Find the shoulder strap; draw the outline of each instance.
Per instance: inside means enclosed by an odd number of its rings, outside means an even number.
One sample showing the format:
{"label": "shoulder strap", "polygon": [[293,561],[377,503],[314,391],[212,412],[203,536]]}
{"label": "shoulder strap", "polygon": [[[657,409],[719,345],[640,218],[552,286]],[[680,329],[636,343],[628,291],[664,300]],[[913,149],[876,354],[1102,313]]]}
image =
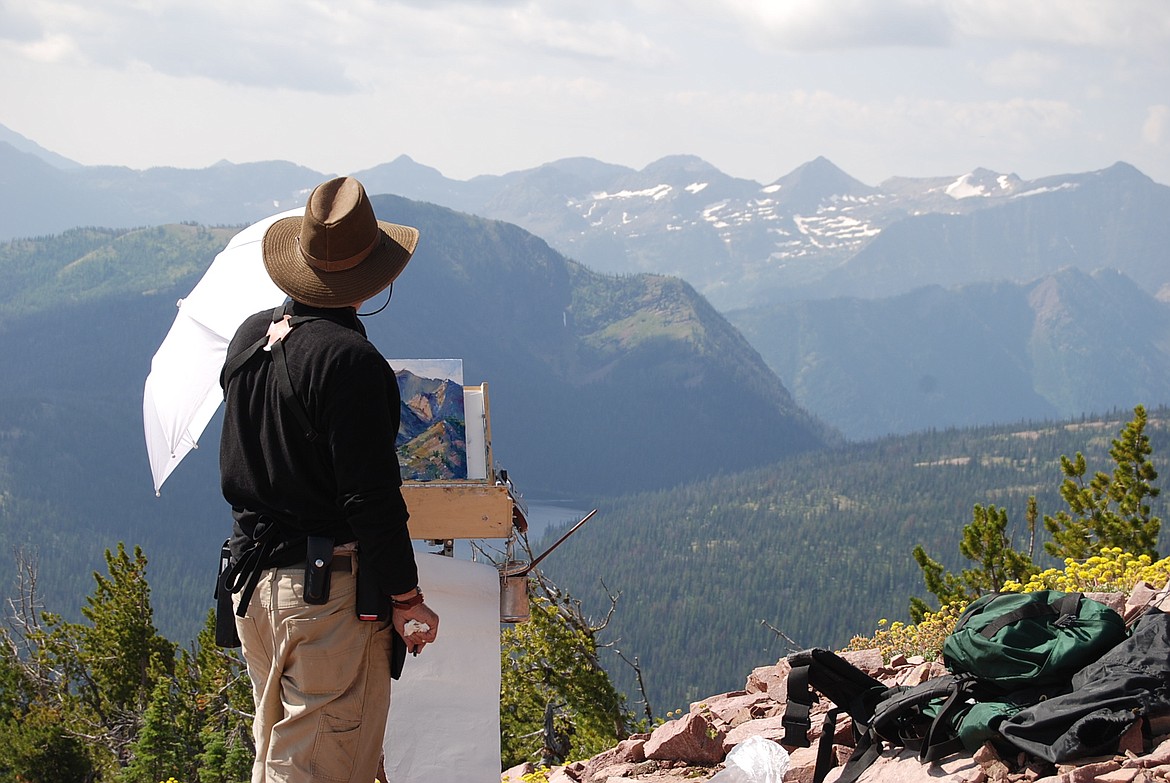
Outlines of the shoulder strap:
{"label": "shoulder strap", "polygon": [[303,404],[295,391],[288,368],[283,341],[296,326],[319,318],[315,316],[292,316],[285,314],[283,305],[273,309],[271,324],[265,336],[228,361],[223,370],[222,383],[225,393],[228,381],[246,366],[254,357],[268,354],[273,358],[277,383],[282,399],[295,416],[307,440],[315,441],[318,435],[310,420]]}
{"label": "shoulder strap", "polygon": [[920,761],[930,763],[965,749],[963,742],[957,731],[951,730],[959,713],[965,709],[975,683],[973,678],[968,675],[959,675],[949,684],[950,690],[949,694],[932,721],[922,742],[919,754]]}
{"label": "shoulder strap", "polygon": [[[887,747],[901,747],[918,751],[920,760],[926,762],[937,760],[962,749],[962,744],[956,735],[947,731],[955,713],[962,708],[970,694],[971,677],[967,675],[944,675],[925,681],[918,685],[900,690],[891,689],[889,696],[875,707],[871,723],[856,736],[855,749],[837,779],[838,783],[855,783],[866,769],[871,766]],[[930,705],[937,704],[940,699],[945,699],[934,718],[930,716]]]}
{"label": "shoulder strap", "polygon": [[792,667],[788,676],[786,707],[782,722],[785,729],[785,744],[801,747],[808,747],[807,732],[810,727],[809,717],[816,698],[814,690],[827,698],[858,721],[867,722],[874,705],[883,698],[887,688],[884,684],[862,671],[831,651],[819,647],[788,655],[788,662]]}
{"label": "shoulder strap", "polygon": [[[825,649],[814,648],[789,655],[788,660],[792,668],[787,679],[787,698],[782,724],[785,731],[783,745],[807,748],[810,744],[807,734],[811,726],[811,709],[817,699],[815,689],[835,704],[825,715],[822,732],[818,744],[813,783],[821,783],[837,760],[832,751],[836,720],[842,710],[853,718],[855,735],[866,736],[874,704],[886,696],[891,689],[835,654]],[[857,775],[876,758],[876,753],[868,762],[853,765]],[[859,748],[854,757],[862,755],[864,749]],[[845,780],[844,772],[840,780]]]}

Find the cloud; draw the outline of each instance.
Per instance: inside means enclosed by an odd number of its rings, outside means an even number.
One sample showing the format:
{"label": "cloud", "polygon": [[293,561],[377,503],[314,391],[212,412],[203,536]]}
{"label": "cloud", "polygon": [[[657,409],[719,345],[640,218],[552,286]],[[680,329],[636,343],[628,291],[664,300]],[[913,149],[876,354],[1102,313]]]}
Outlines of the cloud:
{"label": "cloud", "polygon": [[355,0],[340,5],[311,0],[177,0],[149,3],[138,0],[103,0],[98,4],[73,0],[40,0],[19,6],[0,0],[0,39],[14,41],[25,58],[120,70],[143,67],[160,74],[184,78],[204,78],[225,84],[334,94],[361,91],[415,70],[463,68],[501,72],[506,65],[531,70],[534,57],[655,68],[674,59],[669,47],[658,44],[651,34],[626,24],[620,3],[605,10],[606,0],[585,8],[543,0]]}
{"label": "cloud", "polygon": [[14,18],[19,24],[22,51],[29,57],[69,64],[123,70],[142,67],[169,76],[207,78],[229,84],[268,87],[300,87],[346,91],[353,88],[346,79],[344,63],[329,44],[330,32],[348,21],[340,14],[307,0],[236,2],[217,0],[149,4],[130,0],[104,0],[100,3],[71,2],[67,0],[39,0],[16,12],[6,5],[3,20]]}
{"label": "cloud", "polygon": [[1148,107],[1146,119],[1142,127],[1142,141],[1153,146],[1159,146],[1168,140],[1168,132],[1170,132],[1170,105],[1159,104]]}
{"label": "cloud", "polygon": [[[892,99],[851,96],[828,90],[792,90],[780,92],[752,92],[729,90],[722,93],[693,92],[664,96],[663,101],[680,105],[668,112],[671,117],[691,115],[697,119],[680,134],[694,130],[709,136],[718,129],[716,117],[729,116],[743,118],[737,133],[737,146],[753,151],[752,169],[775,166],[777,175],[821,154],[862,180],[874,184],[891,175],[922,176],[956,175],[980,166],[1021,173],[1036,172],[1054,149],[1080,145],[1091,130],[1077,107],[1062,101],[1034,99],[985,100],[937,99],[910,96]],[[712,162],[729,171],[727,161],[715,158]],[[736,148],[721,151],[729,157],[738,155]],[[751,171],[742,161],[736,166],[739,172]]]}
{"label": "cloud", "polygon": [[791,50],[821,50],[896,47],[953,46],[972,39],[986,39],[1011,47],[1046,45],[1085,46],[1122,50],[1138,46],[1151,54],[1170,46],[1170,3],[1141,0],[788,0],[720,0],[724,9],[745,24],[748,31],[761,35],[770,43]]}
{"label": "cloud", "polygon": [[511,36],[515,44],[545,51],[556,56],[642,65],[654,65],[670,59],[669,53],[646,34],[632,29],[622,22],[612,18],[560,18],[530,9],[511,12]]}

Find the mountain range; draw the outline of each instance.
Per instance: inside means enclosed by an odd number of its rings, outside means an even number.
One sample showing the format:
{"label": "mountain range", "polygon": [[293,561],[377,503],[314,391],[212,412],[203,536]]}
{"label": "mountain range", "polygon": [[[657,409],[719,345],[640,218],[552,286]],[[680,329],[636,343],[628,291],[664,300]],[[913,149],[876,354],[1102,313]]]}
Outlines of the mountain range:
{"label": "mountain range", "polygon": [[1028,283],[1002,282],[970,283],[950,288],[932,285],[883,299],[848,298],[787,302],[727,313],[729,319],[753,344],[803,405],[853,438],[864,439],[925,429],[1027,420],[1059,420],[1131,407],[1136,403],[1163,404],[1170,401],[1170,307],[1120,272],[1102,269],[1090,274],[1068,266]]}
{"label": "mountain range", "polygon": [[[392,193],[521,226],[594,271],[622,274],[648,272],[682,278],[741,330],[801,405],[851,439],[910,432],[922,427],[1013,421],[1034,416],[1069,416],[1167,401],[1163,302],[1170,297],[1170,191],[1123,162],[1097,172],[1055,175],[1031,180],[983,169],[941,177],[894,177],[874,186],[863,184],[820,157],[767,184],[727,176],[698,158],[672,155],[638,170],[580,157],[556,161],[528,170],[455,181],[402,155],[393,161],[356,173],[372,192]],[[224,161],[202,170],[81,167],[0,126],[0,239],[59,232],[80,225],[123,227],[187,221],[208,225],[238,225],[299,204],[325,175],[281,160],[237,165]],[[1142,363],[1121,361],[1142,351]]]}
{"label": "mountain range", "polygon": [[[1170,240],[1170,191],[1123,162],[1097,172],[1049,176],[1031,181],[983,169],[947,177],[891,178],[875,187],[858,182],[822,156],[767,184],[731,177],[691,155],[666,157],[638,170],[585,158],[564,159],[524,171],[454,180],[403,155],[393,161],[355,173],[371,192],[396,194],[519,225],[597,271],[662,273],[683,277],[722,310],[790,300],[852,295],[868,297],[896,295],[920,286],[1008,279],[1023,283],[1064,266],[1120,268],[1153,294],[1168,282],[1164,250]],[[0,134],[0,167],[9,183],[0,240],[87,225],[119,227],[186,221],[213,225],[251,222],[279,210],[302,204],[312,186],[328,175],[280,161],[236,165],[225,161],[203,170],[80,167],[27,141],[18,149],[11,132]]]}
{"label": "mountain range", "polygon": [[[1045,177],[1034,181],[981,169],[959,176],[890,179],[875,187],[864,185],[821,157],[766,185],[725,175],[695,157],[665,157],[640,171],[583,158],[558,161],[526,171],[455,181],[404,156],[358,174],[372,191],[390,191],[522,225],[595,270],[624,273],[641,270],[679,275],[722,309],[790,390],[795,402],[854,439],[939,427],[1067,415],[1166,402],[1165,292],[1170,265],[1170,191],[1122,162],[1102,171]],[[301,203],[311,186],[326,175],[281,161],[238,165],[223,162],[200,171],[80,166],[0,127],[0,199],[7,199],[0,236],[28,235],[44,227],[148,225],[171,219],[230,225]]]}

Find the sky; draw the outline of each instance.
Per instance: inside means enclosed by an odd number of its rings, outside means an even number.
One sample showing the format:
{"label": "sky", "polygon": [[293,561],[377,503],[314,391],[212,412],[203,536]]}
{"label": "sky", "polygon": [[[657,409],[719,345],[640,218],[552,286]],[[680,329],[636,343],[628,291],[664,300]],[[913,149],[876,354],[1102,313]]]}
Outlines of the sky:
{"label": "sky", "polygon": [[583,156],[639,169],[667,155],[694,154],[727,173],[766,184],[821,155],[870,186],[893,176],[951,176],[980,167],[1030,178],[1100,169],[1124,160],[1162,184],[1170,184],[1170,0],[590,0],[58,0],[0,0],[0,125],[84,165],[202,168],[221,161],[289,160],[329,175],[353,173],[406,155],[455,179],[527,169],[562,158]]}

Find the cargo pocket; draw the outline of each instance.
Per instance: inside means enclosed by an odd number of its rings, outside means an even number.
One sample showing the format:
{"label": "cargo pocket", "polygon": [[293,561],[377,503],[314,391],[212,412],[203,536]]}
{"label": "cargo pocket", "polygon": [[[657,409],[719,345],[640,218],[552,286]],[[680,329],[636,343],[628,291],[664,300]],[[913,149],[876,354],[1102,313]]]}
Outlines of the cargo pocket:
{"label": "cargo pocket", "polygon": [[323,714],[311,761],[311,775],[313,780],[349,781],[354,767],[354,762],[360,747],[361,729],[361,720],[331,715],[327,711]]}
{"label": "cargo pocket", "polygon": [[307,705],[317,697],[343,698],[353,690],[358,679],[363,676],[365,643],[344,649],[331,648],[327,643],[302,644],[294,663],[284,671],[284,684],[287,694],[300,694]]}

